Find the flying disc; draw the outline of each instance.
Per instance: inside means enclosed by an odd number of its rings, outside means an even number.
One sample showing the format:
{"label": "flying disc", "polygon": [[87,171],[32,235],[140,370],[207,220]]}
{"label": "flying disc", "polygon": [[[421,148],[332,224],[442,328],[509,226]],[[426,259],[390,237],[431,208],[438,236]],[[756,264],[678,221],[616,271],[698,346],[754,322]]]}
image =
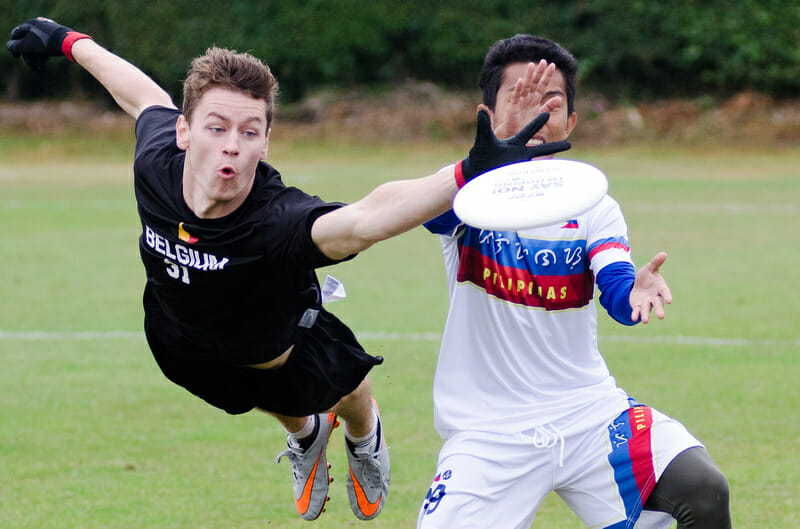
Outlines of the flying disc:
{"label": "flying disc", "polygon": [[462,222],[474,227],[492,230],[507,231],[541,227],[570,220],[594,207],[607,194],[608,184],[606,176],[601,170],[589,164],[577,161],[548,159],[520,162],[500,167],[482,174],[471,180],[458,191],[454,199],[453,207],[456,214]]}

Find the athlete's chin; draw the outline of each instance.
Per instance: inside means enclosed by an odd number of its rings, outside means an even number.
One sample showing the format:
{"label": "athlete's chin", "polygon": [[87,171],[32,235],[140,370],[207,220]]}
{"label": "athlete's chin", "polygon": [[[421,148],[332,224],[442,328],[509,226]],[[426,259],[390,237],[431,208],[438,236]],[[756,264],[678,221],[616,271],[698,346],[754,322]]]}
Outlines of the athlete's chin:
{"label": "athlete's chin", "polygon": [[209,190],[209,194],[216,200],[221,201],[228,201],[233,200],[245,194],[249,191],[252,180],[243,179],[238,174],[236,178],[217,179]]}
{"label": "athlete's chin", "polygon": [[241,192],[219,192],[209,196],[210,201],[220,206],[222,206],[237,202],[240,202]]}

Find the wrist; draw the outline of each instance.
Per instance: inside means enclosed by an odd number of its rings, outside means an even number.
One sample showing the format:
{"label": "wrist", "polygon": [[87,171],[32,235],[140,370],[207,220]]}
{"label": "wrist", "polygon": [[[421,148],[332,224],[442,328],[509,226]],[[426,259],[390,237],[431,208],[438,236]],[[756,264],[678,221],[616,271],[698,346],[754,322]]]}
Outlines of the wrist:
{"label": "wrist", "polygon": [[454,175],[457,187],[460,189],[469,181],[465,178],[463,170],[463,159],[455,164],[454,171]]}
{"label": "wrist", "polygon": [[72,48],[75,43],[79,40],[84,39],[88,39],[93,40],[91,36],[72,30],[68,30],[62,42],[61,49],[62,52],[70,61],[75,62],[72,52]]}

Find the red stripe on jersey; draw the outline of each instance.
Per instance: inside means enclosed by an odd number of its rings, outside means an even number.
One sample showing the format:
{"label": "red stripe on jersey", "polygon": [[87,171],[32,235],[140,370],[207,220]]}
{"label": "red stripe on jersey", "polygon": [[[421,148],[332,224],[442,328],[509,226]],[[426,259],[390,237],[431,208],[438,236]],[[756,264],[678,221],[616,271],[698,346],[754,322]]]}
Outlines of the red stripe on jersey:
{"label": "red stripe on jersey", "polygon": [[656,482],[653,464],[653,457],[651,443],[652,412],[650,408],[645,406],[638,406],[628,410],[632,437],[629,442],[629,453],[634,477],[642,499],[646,501]]}
{"label": "red stripe on jersey", "polygon": [[589,258],[591,259],[598,253],[602,251],[610,249],[615,248],[621,249],[625,251],[630,251],[629,246],[619,242],[610,242],[608,243],[602,244],[591,250],[589,254]]}

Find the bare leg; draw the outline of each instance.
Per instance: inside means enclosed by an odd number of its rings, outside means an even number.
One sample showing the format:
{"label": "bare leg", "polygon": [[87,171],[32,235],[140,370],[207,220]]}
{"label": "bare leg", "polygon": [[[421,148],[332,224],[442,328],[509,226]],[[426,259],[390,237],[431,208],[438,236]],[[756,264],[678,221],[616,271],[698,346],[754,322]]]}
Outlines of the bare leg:
{"label": "bare leg", "polygon": [[311,416],[301,417],[293,417],[279,414],[265,410],[261,408],[256,408],[256,409],[274,417],[278,420],[289,433],[296,433],[302,429]]}
{"label": "bare leg", "polygon": [[374,413],[372,410],[372,385],[369,377],[366,377],[355,390],[340,400],[332,409],[345,423],[346,432],[355,438],[363,437],[370,434],[374,425]]}
{"label": "bare leg", "polygon": [[[372,410],[372,385],[369,377],[365,377],[359,386],[352,392],[341,399],[331,410],[344,421],[347,432],[354,437],[363,437],[371,433],[373,426],[374,414]],[[299,431],[303,428],[310,417],[292,417],[257,408],[261,411],[275,417],[289,433],[294,433]]]}

